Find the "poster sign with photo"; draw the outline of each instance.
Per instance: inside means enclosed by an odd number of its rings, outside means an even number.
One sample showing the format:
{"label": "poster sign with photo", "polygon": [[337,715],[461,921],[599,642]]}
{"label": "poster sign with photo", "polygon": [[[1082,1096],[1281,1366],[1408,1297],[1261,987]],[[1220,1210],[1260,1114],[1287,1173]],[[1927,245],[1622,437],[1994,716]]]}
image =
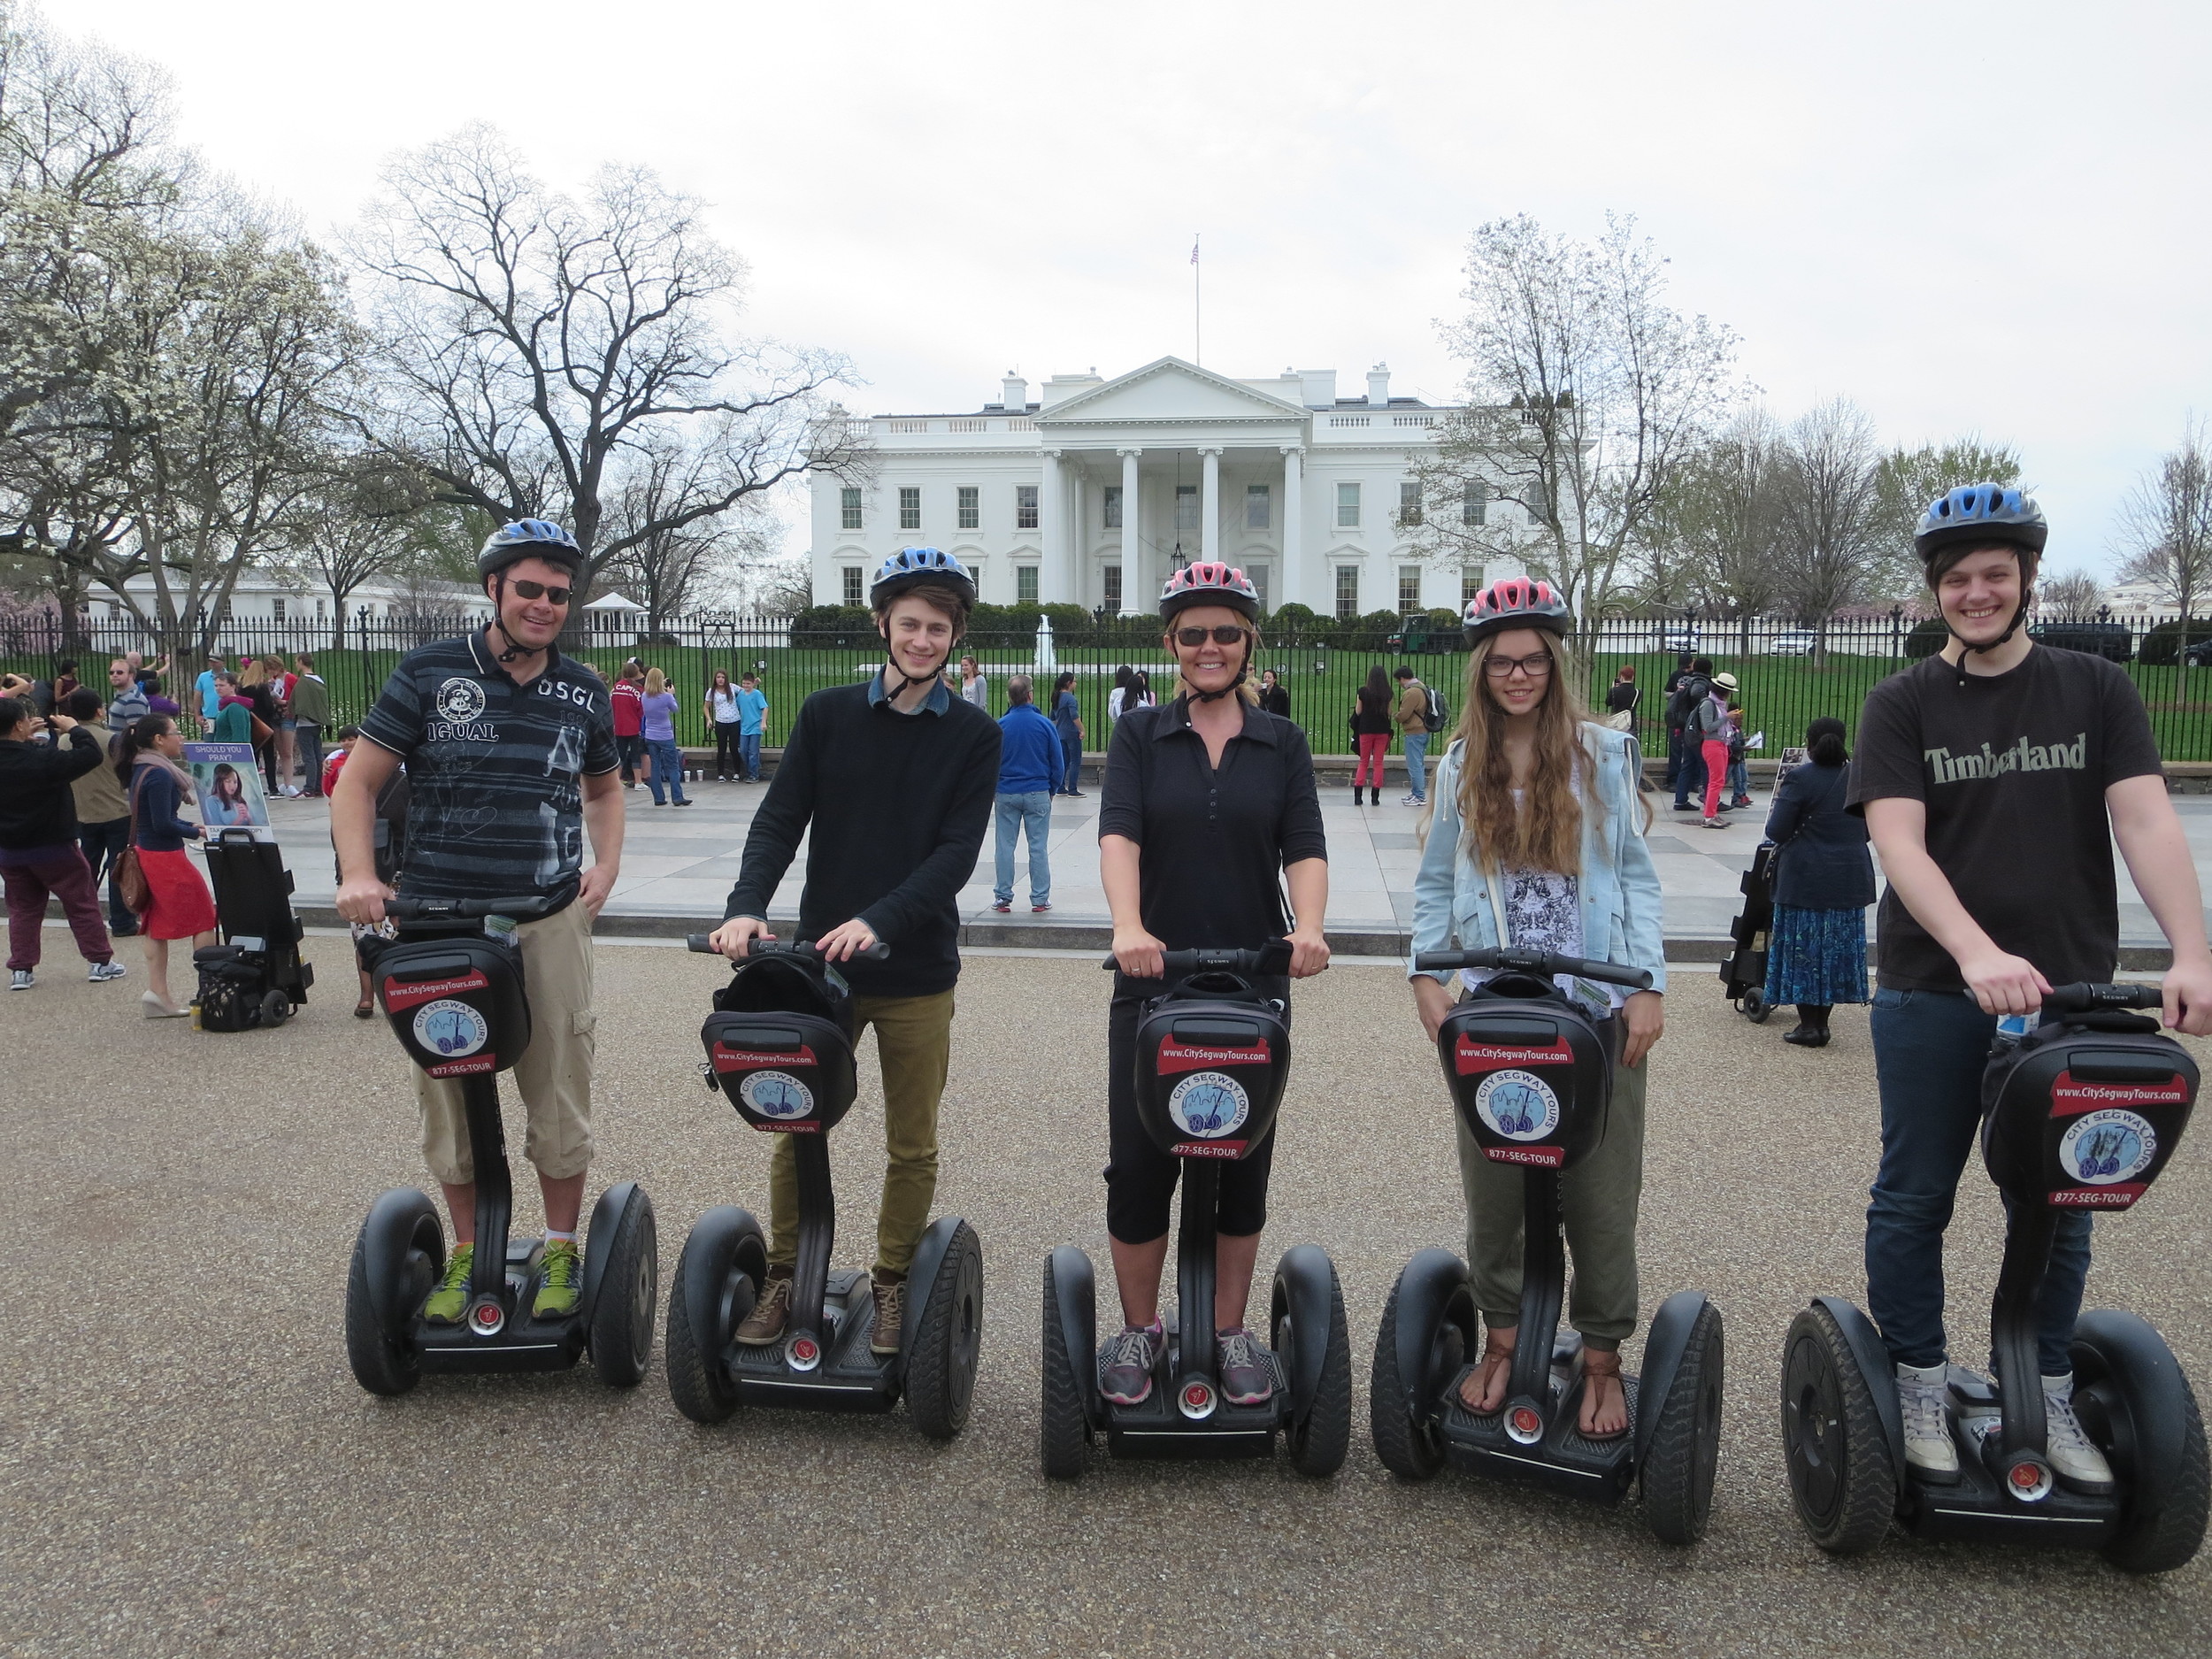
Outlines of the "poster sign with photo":
{"label": "poster sign with photo", "polygon": [[251,744],[188,741],[184,747],[186,763],[195,783],[197,806],[211,841],[222,828],[250,827],[257,841],[274,841],[261,774]]}

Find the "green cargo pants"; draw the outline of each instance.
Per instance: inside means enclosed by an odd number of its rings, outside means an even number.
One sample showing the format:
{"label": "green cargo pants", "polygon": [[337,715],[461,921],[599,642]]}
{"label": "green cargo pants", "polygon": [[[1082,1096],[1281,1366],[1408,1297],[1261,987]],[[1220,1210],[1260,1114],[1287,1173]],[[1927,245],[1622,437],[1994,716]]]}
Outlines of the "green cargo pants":
{"label": "green cargo pants", "polygon": [[[872,1025],[876,1032],[884,1096],[887,1161],[879,1214],[876,1270],[903,1275],[929,1220],[938,1171],[937,1118],[948,1072],[955,993],[949,990],[926,997],[855,997],[856,1038]],[[798,1246],[797,1183],[792,1137],[780,1134],[772,1156],[770,1263],[782,1267],[795,1264]]]}

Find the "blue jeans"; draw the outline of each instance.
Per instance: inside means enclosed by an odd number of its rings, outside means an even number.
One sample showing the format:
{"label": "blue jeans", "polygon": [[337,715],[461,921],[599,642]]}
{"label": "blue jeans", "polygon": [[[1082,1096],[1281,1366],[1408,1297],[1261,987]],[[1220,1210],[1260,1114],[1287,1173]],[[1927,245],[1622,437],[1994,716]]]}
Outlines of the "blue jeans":
{"label": "blue jeans", "polygon": [[652,760],[651,774],[648,780],[654,803],[664,803],[663,786],[665,781],[675,802],[681,803],[687,800],[682,785],[683,763],[678,746],[672,740],[656,740],[647,739],[644,745]]}
{"label": "blue jeans", "polygon": [[1065,772],[1060,792],[1072,795],[1079,792],[1082,758],[1081,739],[1071,732],[1060,735]]}
{"label": "blue jeans", "polygon": [[1402,743],[1408,772],[1410,797],[1417,802],[1425,802],[1425,753],[1430,733],[1409,731],[1402,733]]}
{"label": "blue jeans", "polygon": [[1678,810],[1691,805],[1694,797],[1702,798],[1708,781],[1701,745],[1686,734],[1680,734],[1678,764],[1675,779],[1676,794],[1674,804]]}
{"label": "blue jeans", "polygon": [[758,782],[761,777],[760,764],[763,734],[757,732],[741,734],[740,751],[742,774],[745,781]]}
{"label": "blue jeans", "polygon": [[1740,759],[1731,760],[1726,779],[1726,798],[1732,800],[1746,798],[1749,795],[1747,763]]}
{"label": "blue jeans", "polygon": [[1018,835],[1025,829],[1028,844],[1028,870],[1032,905],[1048,903],[1051,883],[1048,851],[1051,795],[1047,790],[1014,794],[1001,793],[995,795],[996,833],[995,902],[1010,902],[1014,882],[1015,850]]}
{"label": "blue jeans", "polygon": [[[1871,1019],[1881,1107],[1882,1153],[1869,1208],[1865,1247],[1869,1306],[1893,1363],[1926,1367],[1947,1359],[1944,1323],[1943,1240],[1962,1174],[1974,1148],[1981,1117],[1981,1081],[1996,1022],[1963,993],[1881,988],[1874,995]],[[2069,1350],[2090,1261],[2090,1215],[2062,1210],[2038,1306],[2041,1371],[2055,1377],[2070,1371]]]}
{"label": "blue jeans", "polygon": [[129,843],[130,818],[127,816],[111,821],[79,824],[79,846],[90,870],[96,889],[102,879],[107,881],[107,910],[110,931],[113,935],[128,936],[139,933],[138,918],[125,906],[113,881],[114,864]]}
{"label": "blue jeans", "polygon": [[1668,730],[1667,761],[1663,781],[1666,787],[1675,787],[1683,764],[1684,748],[1683,733],[1680,728],[1671,726]]}

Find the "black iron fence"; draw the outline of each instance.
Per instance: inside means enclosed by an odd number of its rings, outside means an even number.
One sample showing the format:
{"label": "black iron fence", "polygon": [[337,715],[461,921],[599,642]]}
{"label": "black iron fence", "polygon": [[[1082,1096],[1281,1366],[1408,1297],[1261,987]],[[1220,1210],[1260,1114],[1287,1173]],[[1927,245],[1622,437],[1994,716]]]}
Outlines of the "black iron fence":
{"label": "black iron fence", "polygon": [[[1854,730],[1866,694],[1882,679],[1941,647],[1940,625],[1877,618],[1832,620],[1818,628],[1776,621],[1607,621],[1578,640],[1585,699],[1599,710],[1624,667],[1635,670],[1637,728],[1648,752],[1664,752],[1663,683],[1680,649],[1690,648],[1737,678],[1747,731],[1763,736],[1765,756],[1798,742],[1811,718],[1832,714]],[[772,618],[687,618],[649,641],[597,632],[581,638],[572,654],[612,677],[628,657],[661,670],[681,700],[678,737],[690,745],[712,741],[703,700],[712,672],[756,672],[769,699],[768,744],[780,744],[803,699],[815,690],[866,677],[882,659],[872,633],[849,622],[796,626]],[[1452,629],[1419,618],[1392,632],[1378,622],[1270,630],[1258,663],[1277,672],[1317,753],[1348,753],[1354,694],[1371,666],[1409,665],[1457,714],[1464,695],[1465,657]],[[2143,695],[2165,757],[2177,761],[2212,761],[2212,621],[2146,626],[2096,618],[2039,623],[2036,633],[2049,645],[2098,651],[2122,664]],[[977,632],[964,644],[988,680],[991,710],[1003,712],[1006,679],[1021,672],[1039,680],[1040,703],[1058,673],[1072,672],[1089,749],[1103,749],[1109,731],[1108,697],[1123,666],[1147,673],[1156,694],[1170,688],[1170,664],[1150,624],[1124,622],[1047,636],[1033,630]],[[302,624],[247,621],[226,625],[215,647],[234,669],[242,657],[294,659],[309,653],[331,689],[334,724],[357,722],[405,651],[465,630],[459,618],[420,618],[349,622],[343,649]],[[50,680],[62,660],[75,659],[86,684],[104,688],[108,660],[134,649],[157,657],[153,642],[129,624],[32,620],[0,625],[0,669]],[[191,684],[204,663],[177,664],[165,687],[191,710]]]}

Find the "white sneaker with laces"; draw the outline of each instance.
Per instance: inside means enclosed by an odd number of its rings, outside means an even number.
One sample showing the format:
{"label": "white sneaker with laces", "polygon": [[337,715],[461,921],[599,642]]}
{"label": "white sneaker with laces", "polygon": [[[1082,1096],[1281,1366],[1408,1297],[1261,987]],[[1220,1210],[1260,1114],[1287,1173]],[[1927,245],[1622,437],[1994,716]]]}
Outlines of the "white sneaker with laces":
{"label": "white sneaker with laces", "polygon": [[34,988],[35,981],[33,971],[26,969],[12,971],[10,989],[18,991]]}
{"label": "white sneaker with laces", "polygon": [[91,964],[88,978],[89,983],[101,983],[119,979],[127,976],[127,971],[126,965],[111,961]]}
{"label": "white sneaker with laces", "polygon": [[1947,1414],[1947,1364],[1940,1363],[1924,1368],[1899,1364],[1895,1368],[1908,1466],[1924,1478],[1941,1482],[1955,1481],[1959,1474],[1958,1456]]}
{"label": "white sneaker with laces", "polygon": [[2083,1429],[2073,1406],[2073,1378],[2070,1372],[2059,1376],[2045,1376],[2041,1380],[2047,1419],[2047,1454],[2059,1481],[2070,1490],[2087,1495],[2108,1495],[2116,1488],[2108,1463]]}

